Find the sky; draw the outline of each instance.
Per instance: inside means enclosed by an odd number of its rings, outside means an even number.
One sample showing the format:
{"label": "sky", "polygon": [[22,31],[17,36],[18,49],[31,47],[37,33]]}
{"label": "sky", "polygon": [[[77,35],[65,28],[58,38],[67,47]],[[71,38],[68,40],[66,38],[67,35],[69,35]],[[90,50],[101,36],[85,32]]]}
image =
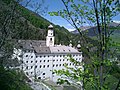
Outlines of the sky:
{"label": "sky", "polygon": [[[44,7],[48,7],[47,12],[43,15],[41,16],[43,17],[56,25],[64,26],[64,27],[70,31],[76,30],[67,22],[67,21],[59,16],[50,16],[48,13],[48,12],[57,11],[61,10],[65,8],[61,0],[33,0],[34,2],[38,2],[42,1],[40,2],[44,1],[43,5],[41,6]],[[120,13],[119,15],[113,18],[113,21],[120,22]],[[33,7],[38,5],[33,5],[32,8],[29,4],[27,8],[32,10],[34,10],[32,9],[36,7]],[[24,3],[25,2],[21,3],[24,4]]]}

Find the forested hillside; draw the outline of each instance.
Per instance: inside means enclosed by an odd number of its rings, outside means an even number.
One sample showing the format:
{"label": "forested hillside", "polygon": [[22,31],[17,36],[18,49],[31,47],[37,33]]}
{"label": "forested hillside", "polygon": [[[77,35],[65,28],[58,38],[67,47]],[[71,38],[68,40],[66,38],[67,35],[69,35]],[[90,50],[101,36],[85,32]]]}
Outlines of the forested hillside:
{"label": "forested hillside", "polygon": [[[32,39],[37,40],[45,40],[48,27],[49,24],[53,24],[39,15],[29,10],[15,2],[13,2],[17,4],[16,5],[14,9],[15,13],[14,12],[14,17],[11,22],[16,25],[12,25],[15,26],[10,28],[13,29],[14,33],[11,37],[14,39],[29,39],[34,40]],[[55,35],[55,43],[58,44],[63,44],[68,45],[71,39],[73,41],[73,45],[74,44],[78,42],[73,39],[79,39],[78,36],[79,35],[75,35],[71,33],[66,29],[63,27],[58,26],[60,25],[54,25],[53,23]],[[12,13],[11,10],[13,10],[13,7],[10,6],[10,1],[12,0],[2,0],[0,5],[1,10],[0,11],[1,14],[0,15],[1,19],[0,17],[0,26],[4,25],[3,24],[3,20],[5,19],[4,16],[10,13]],[[75,36],[77,37],[74,37]]]}

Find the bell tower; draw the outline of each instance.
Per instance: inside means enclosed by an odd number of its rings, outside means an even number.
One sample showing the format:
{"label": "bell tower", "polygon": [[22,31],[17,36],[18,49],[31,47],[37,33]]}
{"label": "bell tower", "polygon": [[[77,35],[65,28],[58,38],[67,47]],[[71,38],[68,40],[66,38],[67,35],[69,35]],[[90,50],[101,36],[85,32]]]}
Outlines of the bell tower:
{"label": "bell tower", "polygon": [[53,27],[54,26],[50,25],[48,27],[48,32],[46,38],[46,46],[54,46],[54,36]]}

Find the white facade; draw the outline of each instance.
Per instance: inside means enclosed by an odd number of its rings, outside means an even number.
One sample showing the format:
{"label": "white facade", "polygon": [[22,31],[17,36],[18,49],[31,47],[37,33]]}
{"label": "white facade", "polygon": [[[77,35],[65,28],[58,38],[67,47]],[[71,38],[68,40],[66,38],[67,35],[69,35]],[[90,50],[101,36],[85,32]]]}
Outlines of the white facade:
{"label": "white facade", "polygon": [[[53,70],[59,70],[65,68],[64,65],[65,64],[66,64],[71,67],[73,67],[73,63],[69,61],[68,54],[72,55],[72,57],[76,60],[81,62],[82,60],[82,53],[78,51],[78,50],[74,48],[69,46],[59,45],[54,45],[54,39],[53,30],[48,30],[48,32],[46,40],[46,46],[41,46],[41,44],[39,41],[40,45],[38,43],[34,44],[34,43],[33,44],[31,49],[29,49],[27,47],[31,46],[32,43],[31,43],[30,41],[28,45],[23,45],[27,49],[24,53],[23,58],[23,70],[25,71],[26,75],[28,75],[29,78],[34,78],[36,77],[38,79],[49,79],[55,82],[56,82],[59,77],[54,74],[53,75]],[[52,42],[50,42],[50,38],[53,38]],[[31,41],[33,42],[37,42],[35,41]],[[50,28],[52,27],[53,28],[51,25]]]}
{"label": "white facade", "polygon": [[[55,83],[58,78],[58,77],[53,74],[52,71],[55,70],[59,70],[64,68],[64,64],[66,64],[71,67],[73,67],[73,63],[69,61],[68,57],[67,59],[68,56],[67,55],[69,54],[65,53],[59,53],[43,54],[39,54],[35,55],[32,51],[31,53],[25,53],[23,57],[24,65],[23,69],[30,78],[34,78],[35,74],[37,78],[40,79],[45,79],[49,78],[49,79],[54,81]],[[76,60],[80,61],[81,63],[82,58],[82,54],[78,53],[71,53],[72,57]]]}

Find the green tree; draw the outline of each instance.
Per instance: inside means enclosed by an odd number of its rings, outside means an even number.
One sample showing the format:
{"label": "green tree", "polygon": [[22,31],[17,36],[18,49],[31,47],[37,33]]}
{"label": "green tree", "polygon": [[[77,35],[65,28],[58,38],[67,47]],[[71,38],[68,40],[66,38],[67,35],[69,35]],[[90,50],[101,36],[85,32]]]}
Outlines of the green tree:
{"label": "green tree", "polygon": [[[67,70],[61,70],[55,71],[57,74],[66,76],[79,86],[80,85],[74,82],[81,81],[82,81],[83,85],[83,89],[89,89],[91,90],[93,89],[98,90],[109,89],[113,88],[109,86],[109,83],[112,83],[112,82],[107,79],[113,80],[109,78],[113,78],[115,77],[110,77],[111,75],[110,71],[111,72],[113,68],[113,64],[116,63],[115,58],[113,57],[117,57],[115,55],[116,51],[110,48],[117,44],[111,41],[111,33],[112,31],[110,29],[109,24],[112,20],[113,17],[119,14],[120,10],[120,4],[119,0],[76,0],[61,0],[63,3],[66,9],[55,12],[50,12],[50,15],[53,16],[53,15],[60,16],[68,21],[73,27],[77,29],[80,35],[82,50],[83,54],[86,55],[87,58],[86,58],[89,62],[80,63],[72,59],[72,56],[70,60],[71,61],[78,67],[76,68],[70,68],[66,66]],[[91,41],[90,41],[89,37],[84,35],[79,27],[87,23],[91,26],[95,26],[98,28],[93,32],[99,32],[94,34],[96,34],[96,38],[95,42]],[[113,83],[118,82],[118,84],[113,86],[117,90],[119,86],[119,79]],[[59,83],[62,83],[67,82],[68,84],[68,80],[64,80],[58,79]],[[81,63],[84,69],[80,69],[80,68]]]}

